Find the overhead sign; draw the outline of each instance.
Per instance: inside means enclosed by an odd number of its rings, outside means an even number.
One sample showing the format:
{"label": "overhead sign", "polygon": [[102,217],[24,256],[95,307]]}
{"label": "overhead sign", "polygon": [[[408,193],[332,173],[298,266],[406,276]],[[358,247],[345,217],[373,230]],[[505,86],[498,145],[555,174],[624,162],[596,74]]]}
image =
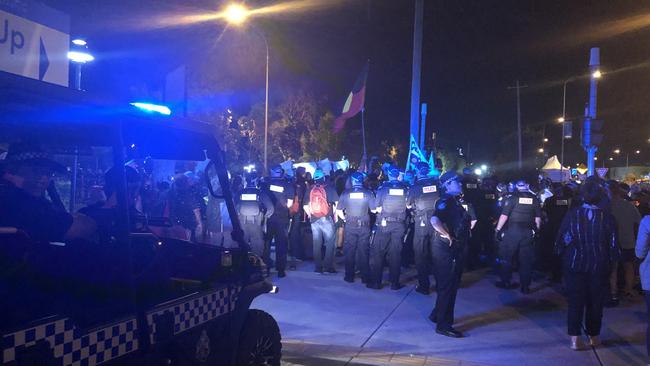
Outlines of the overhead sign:
{"label": "overhead sign", "polygon": [[597,173],[600,178],[604,178],[608,171],[608,168],[604,168],[605,167],[601,168],[596,168]]}
{"label": "overhead sign", "polygon": [[0,2],[0,70],[30,78],[64,86],[68,86],[69,80],[69,62],[66,55],[69,50],[69,16],[34,1],[24,1]]}

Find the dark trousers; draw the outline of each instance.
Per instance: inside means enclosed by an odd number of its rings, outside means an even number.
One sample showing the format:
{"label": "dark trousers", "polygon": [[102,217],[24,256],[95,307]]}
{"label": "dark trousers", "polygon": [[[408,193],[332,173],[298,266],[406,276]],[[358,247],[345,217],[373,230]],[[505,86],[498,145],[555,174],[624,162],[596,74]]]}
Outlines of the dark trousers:
{"label": "dark trousers", "polygon": [[275,265],[278,272],[286,271],[287,255],[288,237],[287,233],[288,229],[288,221],[279,220],[271,218],[267,223],[267,249],[269,253],[272,240],[275,244],[276,250],[276,261]]}
{"label": "dark trousers", "polygon": [[345,258],[345,277],[349,279],[353,279],[355,275],[355,269],[359,269],[363,280],[368,282],[369,272],[369,244],[370,230],[369,226],[352,226],[346,224],[344,231],[344,245],[343,250]]}
{"label": "dark trousers", "polygon": [[507,282],[511,281],[512,275],[512,263],[518,253],[519,271],[521,286],[528,287],[532,280],[532,271],[535,258],[533,245],[534,241],[534,235],[531,228],[513,226],[507,229],[500,244],[499,254],[501,269],[501,280]]}
{"label": "dark trousers", "polygon": [[645,296],[645,304],[648,310],[647,317],[648,315],[648,327],[646,328],[645,337],[646,350],[648,351],[648,356],[650,356],[650,291],[643,291],[643,295]]}
{"label": "dark trousers", "polygon": [[[311,227],[313,239],[313,252],[314,262],[316,270],[321,270],[324,266],[326,270],[335,270],[334,260],[335,244],[335,226],[331,217],[324,217],[311,222]],[[323,258],[323,246],[325,249],[325,255]]]}
{"label": "dark trousers", "polygon": [[596,336],[600,334],[602,321],[604,300],[607,293],[608,273],[578,273],[567,271],[564,276],[567,291],[568,305],[568,334],[572,336],[577,336],[581,335],[583,320],[586,330],[588,336]]}
{"label": "dark trousers", "polygon": [[257,223],[246,222],[242,221],[242,229],[244,233],[244,241],[248,243],[253,253],[261,257],[265,256],[264,255],[264,250],[265,244],[264,235],[261,224]]}
{"label": "dark trousers", "polygon": [[[415,263],[417,271],[418,285],[422,288],[429,289],[430,285],[429,276],[431,273],[432,268],[431,251],[431,243],[433,239],[435,231],[428,221],[424,221],[419,219],[416,222],[413,242]],[[426,225],[422,227],[421,222]]]}
{"label": "dark trousers", "polygon": [[395,285],[399,284],[400,271],[401,267],[401,257],[402,241],[405,230],[405,225],[401,222],[390,222],[385,226],[379,226],[377,230],[374,242],[370,248],[371,261],[370,266],[371,277],[370,279],[372,283],[380,285],[382,282],[382,277],[384,262],[384,258],[387,256],[389,267],[389,279],[391,284]]}
{"label": "dark trousers", "polygon": [[433,271],[436,282],[436,291],[437,295],[435,305],[431,315],[436,319],[437,329],[442,330],[447,330],[452,327],[454,318],[454,310],[457,293],[460,283],[464,263],[463,256],[463,242],[455,242],[450,248],[448,240],[441,238],[437,235],[432,244]]}
{"label": "dark trousers", "polygon": [[296,258],[304,259],[304,249],[302,233],[302,226],[300,214],[293,217],[293,219],[289,233],[289,251],[290,255]]}

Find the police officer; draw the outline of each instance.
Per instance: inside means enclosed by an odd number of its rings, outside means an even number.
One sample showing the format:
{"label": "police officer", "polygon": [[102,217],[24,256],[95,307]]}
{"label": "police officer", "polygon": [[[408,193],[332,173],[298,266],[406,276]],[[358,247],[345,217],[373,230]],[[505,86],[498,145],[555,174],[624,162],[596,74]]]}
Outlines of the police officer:
{"label": "police officer", "polygon": [[339,219],[344,221],[344,240],[345,272],[344,281],[354,283],[355,267],[360,270],[362,282],[367,284],[369,276],[369,250],[370,226],[370,211],[376,210],[374,194],[370,190],[363,187],[364,174],[356,172],[351,175],[351,180],[352,188],[345,190],[340,196],[336,211]]}
{"label": "police officer", "polygon": [[528,184],[522,180],[516,182],[516,193],[505,202],[496,229],[496,239],[500,240],[499,251],[499,256],[501,268],[501,280],[495,284],[500,288],[512,288],[517,286],[511,283],[512,271],[512,263],[514,255],[518,253],[521,288],[521,292],[525,294],[530,293],[530,286],[534,261],[534,239],[541,226],[541,209],[539,200],[536,195],[530,192]]}
{"label": "police officer", "polygon": [[462,338],[463,334],[453,328],[455,302],[464,264],[463,254],[470,235],[470,223],[471,219],[468,212],[462,205],[459,198],[463,190],[459,177],[454,171],[448,171],[440,177],[440,186],[442,195],[435,205],[435,212],[430,221],[435,232],[432,246],[433,270],[436,281],[436,290],[437,296],[435,306],[429,317],[436,325],[436,333],[453,338]]}
{"label": "police officer", "polygon": [[571,205],[572,197],[572,192],[570,188],[558,184],[553,187],[553,195],[545,200],[542,207],[547,220],[542,231],[543,239],[543,250],[542,250],[544,269],[549,270],[552,282],[561,282],[561,258],[554,253],[554,246],[556,237],[563,219],[565,215],[568,211]]}
{"label": "police officer", "polygon": [[388,169],[389,181],[385,182],[377,191],[376,202],[378,212],[376,237],[370,248],[371,260],[371,282],[367,284],[368,288],[381,289],[384,259],[388,254],[389,276],[392,290],[399,290],[402,286],[399,282],[401,263],[402,242],[405,231],[406,203],[408,188],[403,182],[398,181],[400,171],[394,166]]}
{"label": "police officer", "polygon": [[435,231],[429,223],[434,213],[436,200],[440,199],[436,179],[430,175],[430,166],[424,162],[417,165],[417,181],[409,192],[408,197],[408,207],[412,210],[414,221],[414,237],[413,242],[415,261],[418,277],[418,284],[416,287],[416,291],[427,296],[430,292],[430,287],[429,276],[431,269],[431,240],[433,239]]}
{"label": "police officer", "polygon": [[284,169],[279,165],[275,165],[270,170],[270,179],[262,185],[263,192],[266,193],[273,203],[274,211],[267,221],[266,252],[270,252],[271,241],[274,241],[276,249],[276,268],[278,272],[278,277],[282,278],[286,276],[286,272],[288,240],[288,233],[290,220],[289,213],[289,209],[293,204],[295,192],[294,187],[284,176]]}
{"label": "police officer", "polygon": [[257,187],[257,177],[255,172],[250,172],[246,178],[246,186],[235,198],[235,204],[241,226],[244,233],[244,239],[250,246],[252,252],[261,257],[264,255],[264,233],[263,226],[265,219],[270,217],[274,212],[274,207],[269,197],[261,192]]}

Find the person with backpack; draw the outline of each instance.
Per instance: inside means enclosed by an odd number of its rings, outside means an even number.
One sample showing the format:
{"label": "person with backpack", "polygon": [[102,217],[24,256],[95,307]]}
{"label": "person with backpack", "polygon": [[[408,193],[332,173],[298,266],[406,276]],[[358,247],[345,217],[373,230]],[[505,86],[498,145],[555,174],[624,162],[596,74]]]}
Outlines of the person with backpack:
{"label": "person with backpack", "polygon": [[[313,252],[315,267],[315,272],[321,273],[325,270],[329,273],[336,273],[334,261],[335,243],[335,228],[333,218],[333,214],[339,199],[339,197],[334,187],[325,183],[325,175],[321,169],[317,169],[313,174],[314,183],[305,193],[303,201],[303,207],[307,215],[310,219],[313,239]],[[323,258],[323,247],[325,247],[325,255]]]}
{"label": "person with backpack", "polygon": [[247,174],[246,181],[246,187],[235,196],[235,206],[244,235],[244,240],[249,245],[252,252],[261,257],[264,255],[264,228],[263,230],[264,221],[273,215],[274,211],[274,207],[269,197],[261,192],[257,187],[257,177],[255,172]]}
{"label": "person with backpack", "polygon": [[293,186],[284,176],[284,170],[279,164],[270,168],[270,179],[262,185],[262,190],[271,200],[274,207],[274,211],[267,221],[266,253],[270,252],[271,241],[274,241],[276,249],[276,261],[275,266],[278,272],[278,277],[282,278],[286,276],[287,253],[289,222],[290,222],[289,209],[293,204],[295,191]]}
{"label": "person with backpack", "polygon": [[401,259],[402,241],[406,230],[405,225],[407,202],[408,186],[397,180],[401,172],[394,166],[388,169],[389,181],[385,182],[377,191],[376,198],[376,203],[378,215],[377,220],[378,229],[375,234],[374,242],[370,243],[370,253],[371,257],[370,268],[370,280],[366,286],[373,289],[381,289],[384,259],[388,254],[389,276],[392,290],[399,290],[402,286],[399,281],[401,266]]}

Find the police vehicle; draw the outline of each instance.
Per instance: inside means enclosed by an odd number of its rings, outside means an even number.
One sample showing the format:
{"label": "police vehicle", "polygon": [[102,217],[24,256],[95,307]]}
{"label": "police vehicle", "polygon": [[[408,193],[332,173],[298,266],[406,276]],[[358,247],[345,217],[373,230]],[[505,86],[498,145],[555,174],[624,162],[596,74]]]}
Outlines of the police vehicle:
{"label": "police vehicle", "polygon": [[[70,171],[55,179],[55,185],[66,208],[73,212],[95,201],[105,170],[115,166],[119,170],[146,157],[153,169],[145,173],[151,182],[168,181],[178,172],[203,164],[204,177],[190,182],[206,201],[218,200],[230,216],[236,246],[226,247],[186,235],[188,231],[163,212],[158,218],[144,194],[135,202],[126,202],[129,188],[123,178],[117,189],[118,199],[109,241],[34,242],[25,233],[10,227],[0,228],[0,354],[3,365],[280,365],[281,341],[278,325],[271,315],[248,307],[257,296],[278,290],[262,276],[264,263],[246,248],[234,209],[224,158],[210,126],[184,118],[144,113],[127,103],[108,103],[78,91],[0,72],[0,149],[15,141],[26,140],[40,144]],[[150,213],[134,216],[131,205]]]}

